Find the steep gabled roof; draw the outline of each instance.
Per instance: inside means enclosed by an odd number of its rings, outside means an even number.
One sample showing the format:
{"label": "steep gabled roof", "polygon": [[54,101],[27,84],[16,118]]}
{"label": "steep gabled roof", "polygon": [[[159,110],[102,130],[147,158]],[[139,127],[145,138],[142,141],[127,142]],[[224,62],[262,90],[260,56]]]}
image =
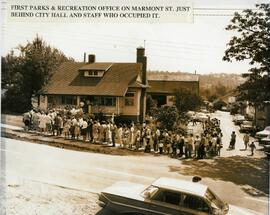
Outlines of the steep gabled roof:
{"label": "steep gabled roof", "polygon": [[[141,71],[142,67],[141,63],[97,63],[89,64],[73,62],[65,62],[59,67],[52,77],[50,83],[43,88],[42,93],[47,94],[55,94],[78,95],[89,95],[112,96],[124,96],[129,86],[133,84],[131,83],[136,80]],[[83,72],[79,70],[82,68],[86,69],[91,67],[93,69],[98,69],[107,70],[103,77],[84,77]]]}
{"label": "steep gabled roof", "polygon": [[90,64],[86,64],[79,69],[81,70],[102,70],[106,71],[114,64],[112,63],[92,63]]}

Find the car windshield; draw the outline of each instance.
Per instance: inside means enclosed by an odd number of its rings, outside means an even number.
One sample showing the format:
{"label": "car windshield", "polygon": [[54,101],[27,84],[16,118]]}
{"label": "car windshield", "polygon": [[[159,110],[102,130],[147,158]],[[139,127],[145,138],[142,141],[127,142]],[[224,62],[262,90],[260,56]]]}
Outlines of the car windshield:
{"label": "car windshield", "polygon": [[218,209],[223,209],[225,207],[225,203],[221,200],[209,189],[208,188],[205,194],[205,197],[210,203],[215,205]]}
{"label": "car windshield", "polygon": [[158,187],[156,187],[152,185],[150,186],[144,190],[141,194],[141,196],[143,196],[145,198],[150,198],[158,191]]}

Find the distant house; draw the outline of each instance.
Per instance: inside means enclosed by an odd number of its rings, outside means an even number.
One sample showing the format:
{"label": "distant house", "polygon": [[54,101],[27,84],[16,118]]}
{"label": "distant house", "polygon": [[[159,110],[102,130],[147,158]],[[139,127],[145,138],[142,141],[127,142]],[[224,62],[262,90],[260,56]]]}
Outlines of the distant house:
{"label": "distant house", "polygon": [[71,105],[77,106],[81,105],[89,113],[97,113],[101,112],[107,115],[119,115],[137,121],[143,122],[145,117],[146,103],[146,94],[148,94],[158,101],[159,106],[166,104],[168,105],[172,104],[170,99],[176,89],[187,88],[199,94],[199,79],[197,75],[188,75],[177,73],[158,73],[146,72],[147,63],[147,59],[145,55],[145,49],[141,47],[137,49],[137,59],[135,63],[95,62],[95,55],[88,55],[88,62],[66,62],[61,65],[53,75],[49,83],[41,91],[39,97],[39,106],[43,109],[62,106]]}
{"label": "distant house", "polygon": [[148,72],[147,75],[149,87],[147,90],[147,94],[150,95],[153,99],[157,101],[157,105],[159,106],[166,105],[171,105],[173,104],[173,100],[172,100],[174,92],[182,88],[187,89],[194,93],[199,94],[199,76],[194,74],[188,74],[176,72]]}

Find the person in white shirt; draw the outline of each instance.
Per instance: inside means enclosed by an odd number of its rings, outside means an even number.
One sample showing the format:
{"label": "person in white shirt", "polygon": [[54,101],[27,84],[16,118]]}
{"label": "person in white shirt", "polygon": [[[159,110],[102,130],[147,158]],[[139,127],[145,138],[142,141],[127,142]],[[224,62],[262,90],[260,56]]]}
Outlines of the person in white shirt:
{"label": "person in white shirt", "polygon": [[120,145],[120,147],[123,147],[123,140],[122,142],[123,130],[122,126],[120,123],[118,130],[118,141]]}
{"label": "person in white shirt", "polygon": [[87,141],[86,140],[87,130],[88,124],[85,119],[82,119],[81,124],[81,134],[83,138],[83,142]]}

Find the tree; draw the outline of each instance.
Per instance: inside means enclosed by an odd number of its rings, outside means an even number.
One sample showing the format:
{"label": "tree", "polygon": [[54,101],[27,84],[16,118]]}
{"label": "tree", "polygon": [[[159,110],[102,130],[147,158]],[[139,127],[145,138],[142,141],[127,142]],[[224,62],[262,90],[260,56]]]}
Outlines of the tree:
{"label": "tree", "polygon": [[151,95],[147,95],[146,104],[146,113],[150,115],[151,116],[153,116],[157,110],[157,101],[153,99]]}
{"label": "tree", "polygon": [[202,98],[197,94],[190,91],[190,90],[185,89],[182,89],[175,91],[174,95],[175,105],[181,115],[187,112],[188,111],[197,109],[203,102]]}
{"label": "tree", "polygon": [[215,86],[215,91],[218,96],[222,96],[226,95],[227,91],[228,93],[228,88],[227,87],[223,85],[219,82],[217,86]]}
{"label": "tree", "polygon": [[161,124],[162,128],[169,129],[167,130],[172,130],[176,122],[178,121],[179,115],[177,108],[174,106],[163,106],[158,109],[158,112],[156,112],[156,116],[154,117],[158,120],[157,121],[161,122]]}
{"label": "tree", "polygon": [[235,13],[230,24],[226,28],[226,30],[237,32],[228,43],[229,48],[225,52],[223,60],[231,62],[233,58],[238,61],[248,60],[252,68],[245,74],[242,75],[248,79],[237,88],[240,93],[239,98],[241,100],[248,100],[256,104],[259,104],[266,100],[270,100],[270,48],[270,4],[261,4],[256,6],[257,10],[246,9],[241,13]]}
{"label": "tree", "polygon": [[[4,58],[2,62],[2,71],[4,75],[2,78],[3,86],[8,89],[5,101],[1,101],[6,103],[3,108],[7,108],[11,110],[16,111],[22,112],[30,108],[31,108],[31,97],[39,92],[39,91],[44,85],[48,83],[53,73],[59,65],[65,61],[73,60],[68,58],[61,52],[57,49],[50,46],[45,43],[40,37],[36,36],[31,43],[30,41],[25,45],[18,45],[19,56],[14,55],[13,51]],[[16,105],[17,103],[21,104],[20,106]],[[16,109],[11,109],[14,107]]]}

